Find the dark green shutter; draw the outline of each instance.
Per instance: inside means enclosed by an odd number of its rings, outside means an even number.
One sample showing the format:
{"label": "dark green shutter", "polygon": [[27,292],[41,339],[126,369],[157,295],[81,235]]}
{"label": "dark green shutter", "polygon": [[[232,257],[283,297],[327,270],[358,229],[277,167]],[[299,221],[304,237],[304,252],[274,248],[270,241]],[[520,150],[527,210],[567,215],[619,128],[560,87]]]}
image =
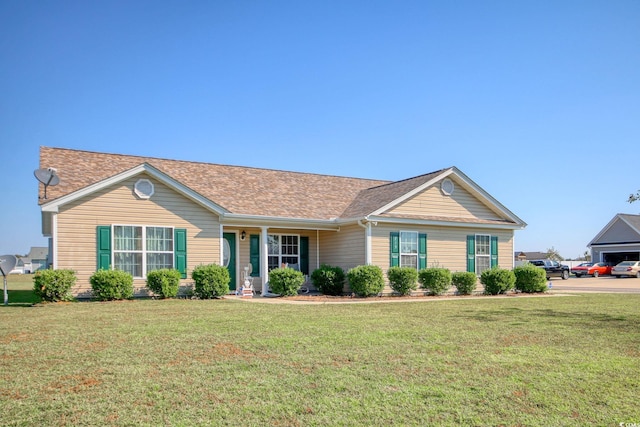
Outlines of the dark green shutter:
{"label": "dark green shutter", "polygon": [[418,247],[418,252],[419,256],[418,263],[418,270],[426,269],[427,265],[427,234],[419,234]]}
{"label": "dark green shutter", "polygon": [[107,270],[111,268],[111,226],[97,226],[97,270],[103,269]]}
{"label": "dark green shutter", "polygon": [[309,275],[309,238],[306,236],[302,236],[300,239],[300,271],[304,274]]}
{"label": "dark green shutter", "polygon": [[174,260],[175,258],[174,268],[180,272],[183,279],[187,277],[186,270],[187,272],[187,238],[186,229],[174,229]]}
{"label": "dark green shutter", "polygon": [[260,235],[250,235],[250,262],[252,269],[251,277],[260,277]]}
{"label": "dark green shutter", "polygon": [[392,267],[400,265],[399,254],[400,250],[399,245],[399,232],[390,232],[390,266]]}
{"label": "dark green shutter", "polygon": [[491,236],[491,248],[490,246],[491,254],[491,267],[497,267],[498,265],[498,237],[496,236]]}
{"label": "dark green shutter", "polygon": [[475,273],[475,235],[467,235],[467,271]]}

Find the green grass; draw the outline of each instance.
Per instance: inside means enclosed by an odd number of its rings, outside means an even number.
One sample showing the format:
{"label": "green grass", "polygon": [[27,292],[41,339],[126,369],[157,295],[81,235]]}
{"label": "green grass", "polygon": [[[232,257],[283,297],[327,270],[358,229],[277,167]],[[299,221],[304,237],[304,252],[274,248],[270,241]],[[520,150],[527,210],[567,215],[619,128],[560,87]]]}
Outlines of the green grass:
{"label": "green grass", "polygon": [[0,425],[81,425],[380,426],[399,425],[542,426],[611,425],[640,422],[640,334],[639,295],[590,294],[567,297],[451,299],[410,303],[300,305],[251,303],[246,301],[144,300],[103,303],[66,303],[0,307],[0,320],[3,330],[0,340]]}

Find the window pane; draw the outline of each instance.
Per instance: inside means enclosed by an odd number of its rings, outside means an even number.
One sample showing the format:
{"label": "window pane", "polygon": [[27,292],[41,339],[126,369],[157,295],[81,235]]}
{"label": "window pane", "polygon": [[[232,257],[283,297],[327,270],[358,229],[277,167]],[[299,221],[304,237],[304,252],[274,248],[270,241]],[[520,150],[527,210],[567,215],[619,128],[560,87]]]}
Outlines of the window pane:
{"label": "window pane", "polygon": [[146,231],[146,235],[147,251],[157,251],[159,252],[164,251],[166,252],[173,251],[173,231],[171,228],[161,227],[147,227]]}
{"label": "window pane", "polygon": [[114,254],[114,269],[121,270],[130,273],[134,277],[142,277],[142,253],[118,252]]}
{"label": "window pane", "polygon": [[476,274],[479,275],[484,271],[490,269],[490,257],[488,256],[477,256],[476,259]]}
{"label": "window pane", "polygon": [[268,235],[268,254],[271,255],[280,255],[279,236],[275,235]]}
{"label": "window pane", "polygon": [[490,255],[490,236],[488,235],[476,235],[475,246],[476,244],[476,255]]}
{"label": "window pane", "polygon": [[277,256],[268,256],[268,269],[271,270],[275,268],[279,268],[280,266],[279,257]]}
{"label": "window pane", "polygon": [[114,226],[114,248],[117,252],[119,250],[128,251],[138,251],[142,250],[142,227],[126,226]]}
{"label": "window pane", "polygon": [[417,270],[418,265],[417,263],[418,257],[415,255],[401,255],[400,260],[400,266],[403,267],[407,267],[416,268]]}
{"label": "window pane", "polygon": [[173,254],[165,253],[147,253],[147,272],[159,269],[168,268],[170,269],[173,268]]}
{"label": "window pane", "polygon": [[400,252],[406,254],[418,254],[418,232],[400,232]]}

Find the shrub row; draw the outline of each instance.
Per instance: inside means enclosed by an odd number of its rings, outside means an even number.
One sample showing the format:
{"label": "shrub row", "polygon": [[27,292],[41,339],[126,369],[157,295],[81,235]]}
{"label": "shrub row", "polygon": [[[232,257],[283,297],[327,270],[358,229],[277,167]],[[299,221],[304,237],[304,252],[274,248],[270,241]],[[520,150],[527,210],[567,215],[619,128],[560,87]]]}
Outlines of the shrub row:
{"label": "shrub row", "polygon": [[[386,274],[391,288],[401,295],[408,295],[417,288],[418,282],[421,288],[428,291],[430,295],[442,295],[453,285],[459,295],[470,295],[476,287],[477,278],[475,274],[470,272],[451,272],[444,268],[427,268],[419,271],[409,267],[390,267]],[[343,292],[345,279],[347,278],[352,292],[361,297],[368,297],[380,294],[385,286],[382,268],[372,265],[362,265],[351,269],[345,274],[342,268],[322,265],[311,274],[312,282],[321,293],[329,295],[339,295]],[[530,264],[525,264],[510,270],[495,268],[485,270],[480,277],[480,281],[484,286],[484,293],[492,295],[502,294],[514,288],[524,293],[544,292],[547,288],[545,271]],[[117,270],[99,270],[91,276],[90,281],[94,298],[101,301],[129,299],[133,297],[133,277],[128,273]],[[71,270],[41,270],[34,275],[34,293],[45,301],[68,301],[73,299],[70,291],[76,281],[75,273]],[[214,264],[196,266],[191,274],[195,283],[193,292],[194,296],[203,299],[219,298],[229,293],[230,276],[227,268]],[[160,269],[148,273],[146,287],[161,298],[172,298],[178,295],[181,274],[176,269]],[[286,296],[296,295],[305,280],[302,272],[289,268],[277,268],[269,272],[271,290],[275,293]]]}

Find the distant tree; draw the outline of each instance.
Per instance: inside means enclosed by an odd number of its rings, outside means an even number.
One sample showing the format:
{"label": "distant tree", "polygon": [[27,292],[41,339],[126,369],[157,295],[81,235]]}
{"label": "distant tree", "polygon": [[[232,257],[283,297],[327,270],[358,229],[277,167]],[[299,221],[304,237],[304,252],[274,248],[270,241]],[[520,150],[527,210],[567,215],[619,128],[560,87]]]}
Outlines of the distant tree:
{"label": "distant tree", "polygon": [[558,261],[563,261],[564,259],[554,247],[552,246],[549,250],[548,248],[546,254],[548,259]]}
{"label": "distant tree", "polygon": [[634,194],[630,194],[628,200],[629,203],[632,203],[636,201],[640,200],[640,190],[638,190],[638,192]]}

